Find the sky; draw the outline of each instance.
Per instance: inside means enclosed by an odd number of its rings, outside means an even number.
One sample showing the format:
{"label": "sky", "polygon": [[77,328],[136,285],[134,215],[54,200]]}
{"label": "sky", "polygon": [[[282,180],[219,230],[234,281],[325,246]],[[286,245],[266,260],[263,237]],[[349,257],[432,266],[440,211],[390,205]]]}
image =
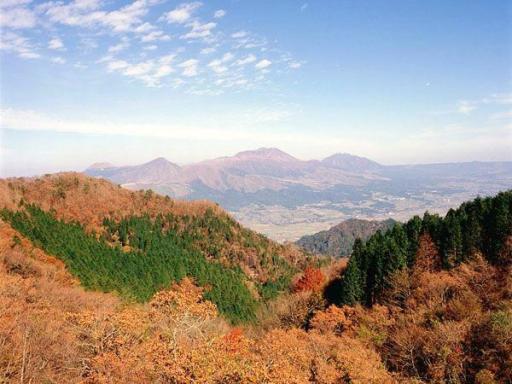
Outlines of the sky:
{"label": "sky", "polygon": [[0,0],[0,176],[25,176],[64,170],[82,170],[94,162],[110,162],[118,165],[137,164],[162,156],[179,165],[261,147],[277,147],[301,159],[319,159],[338,152],[352,153],[387,164],[512,160],[512,0],[448,1],[241,0],[184,2],[171,0],[78,0],[70,1]]}

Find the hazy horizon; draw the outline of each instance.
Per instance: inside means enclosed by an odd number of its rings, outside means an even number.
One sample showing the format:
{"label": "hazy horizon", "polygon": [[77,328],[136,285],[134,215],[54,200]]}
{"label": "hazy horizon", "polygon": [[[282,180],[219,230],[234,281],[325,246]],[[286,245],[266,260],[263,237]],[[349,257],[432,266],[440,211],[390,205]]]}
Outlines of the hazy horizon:
{"label": "hazy horizon", "polygon": [[[168,155],[164,154],[158,155],[138,161],[130,161],[129,159],[124,162],[113,162],[102,159],[93,160],[82,165],[65,167],[45,165],[39,168],[31,168],[23,165],[17,169],[15,168],[6,168],[4,162],[0,163],[0,177],[27,177],[38,176],[49,173],[68,172],[82,172],[95,164],[106,163],[115,167],[135,166],[147,163],[159,158],[163,158],[170,162],[180,166],[184,166],[225,157],[232,157],[241,152],[254,151],[259,149],[268,148],[281,150],[283,149],[275,147],[260,147],[256,148],[246,148],[230,153],[212,157],[206,157],[194,161],[184,162],[178,162]],[[412,162],[404,163],[383,163],[370,158],[353,153],[343,152],[338,152],[315,158],[309,157],[310,158],[295,156],[292,152],[282,151],[302,161],[317,161],[322,160],[330,156],[338,154],[348,154],[353,156],[365,158],[376,162],[384,166],[415,165],[428,165],[452,163],[491,162],[512,162],[512,160],[473,160],[451,161]]]}

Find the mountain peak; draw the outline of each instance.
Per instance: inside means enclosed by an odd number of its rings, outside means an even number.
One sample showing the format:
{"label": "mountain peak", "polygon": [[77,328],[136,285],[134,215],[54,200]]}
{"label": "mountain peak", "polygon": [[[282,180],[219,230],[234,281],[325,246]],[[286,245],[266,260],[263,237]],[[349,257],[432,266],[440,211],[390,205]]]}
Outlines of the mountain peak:
{"label": "mountain peak", "polygon": [[101,170],[115,167],[116,166],[111,163],[105,162],[96,162],[89,166],[87,169],[94,170]]}
{"label": "mountain peak", "polygon": [[364,157],[357,156],[346,153],[336,153],[322,160],[321,163],[328,167],[357,172],[362,171],[376,170],[382,167],[379,163]]}
{"label": "mountain peak", "polygon": [[234,156],[235,158],[254,159],[261,159],[281,161],[297,161],[296,158],[277,148],[271,147],[262,147],[257,149],[244,151],[238,153]]}
{"label": "mountain peak", "polygon": [[152,164],[152,165],[165,164],[174,164],[165,158],[163,157],[158,157],[146,163],[147,165]]}

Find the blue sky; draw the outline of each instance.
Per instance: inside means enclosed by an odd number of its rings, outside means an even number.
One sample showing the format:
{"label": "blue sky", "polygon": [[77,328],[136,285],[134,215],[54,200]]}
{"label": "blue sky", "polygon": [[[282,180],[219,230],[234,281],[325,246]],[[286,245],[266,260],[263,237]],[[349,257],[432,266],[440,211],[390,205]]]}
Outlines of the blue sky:
{"label": "blue sky", "polygon": [[278,147],[302,159],[321,158],[336,152],[347,152],[372,158],[386,164],[478,160],[512,160],[512,1],[247,1],[241,0],[190,2],[151,0],[122,1],[104,0],[45,1],[3,0],[0,4],[0,80],[1,176],[26,175],[63,170],[80,170],[97,160],[121,164],[137,164],[161,155],[180,164],[263,146]]}

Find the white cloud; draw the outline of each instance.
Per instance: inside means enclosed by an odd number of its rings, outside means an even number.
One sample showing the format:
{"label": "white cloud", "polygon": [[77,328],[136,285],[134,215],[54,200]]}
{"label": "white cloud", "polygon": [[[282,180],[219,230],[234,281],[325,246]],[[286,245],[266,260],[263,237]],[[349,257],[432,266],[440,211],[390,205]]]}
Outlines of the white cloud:
{"label": "white cloud", "polygon": [[97,61],[106,63],[107,69],[110,72],[117,72],[125,76],[134,78],[140,80],[146,85],[152,87],[161,86],[161,80],[173,72],[175,72],[170,63],[175,59],[175,54],[170,54],[161,57],[140,62],[131,63],[124,60],[116,60],[111,56],[107,56]]}
{"label": "white cloud", "polygon": [[41,57],[37,52],[35,52],[32,45],[28,39],[15,33],[8,31],[3,31],[3,33],[0,33],[0,50],[10,51],[15,53],[22,58],[33,59]]}
{"label": "white cloud", "polygon": [[137,63],[137,64],[130,65],[126,67],[123,73],[127,76],[139,77],[146,74],[152,70],[154,64],[150,61],[146,61],[146,62]]}
{"label": "white cloud", "polygon": [[156,71],[154,75],[155,77],[159,78],[164,77],[168,75],[173,72],[173,70],[171,66],[167,64],[160,66]]}
{"label": "white cloud", "polygon": [[211,36],[211,31],[215,28],[217,24],[213,22],[210,22],[202,24],[198,21],[194,21],[186,25],[192,29],[187,33],[179,37],[182,39],[197,39],[206,38]]}
{"label": "white cloud", "polygon": [[123,69],[129,66],[129,65],[126,61],[122,60],[115,60],[117,61],[112,61],[108,63],[107,68],[108,66],[109,71],[113,71],[121,69]]}
{"label": "white cloud", "polygon": [[67,4],[57,2],[49,2],[41,5],[37,8],[48,16],[51,22],[64,24],[74,26],[90,27],[98,25],[102,25],[110,28],[116,32],[126,32],[130,31],[134,32],[137,28],[141,27],[142,17],[147,14],[149,2],[145,0],[137,0],[119,9],[108,12],[99,10],[100,4],[99,0],[75,0]]}
{"label": "white cloud", "polygon": [[[247,90],[263,82],[270,84],[270,80],[263,77],[270,65],[278,68],[294,65],[279,58],[283,53],[268,44],[265,39],[245,30],[224,31],[216,22],[227,15],[225,9],[214,8],[208,11],[211,20],[204,20],[198,17],[202,3],[194,0],[174,5],[159,18],[150,8],[163,0],[126,0],[120,3],[101,0],[44,0],[40,2],[32,0],[0,0],[1,15],[6,10],[23,9],[31,12],[37,19],[24,25],[42,26],[37,30],[38,40],[30,40],[21,33],[13,35],[14,27],[22,26],[9,21],[3,23],[11,26],[0,37],[0,49],[11,52],[23,58],[41,57],[37,50],[47,48],[55,52],[69,50],[69,41],[76,38],[78,54],[87,53],[87,56],[68,56],[68,61],[73,65],[78,62],[86,64],[93,70],[99,62],[105,71],[137,79],[150,86],[178,86],[180,76],[185,82],[184,91],[205,89],[207,85],[220,78],[225,79],[221,87],[242,87]],[[175,54],[190,50],[195,53],[175,64],[161,63],[158,57],[163,49],[172,45]],[[170,28],[177,29],[172,43],[161,45],[160,41],[171,40]],[[106,51],[98,53],[103,56],[100,60],[92,51],[100,49],[99,40]],[[199,66],[199,58],[210,54],[204,68]],[[66,59],[49,55],[47,60],[57,63]],[[60,24],[72,27],[65,29],[65,42],[60,38],[64,36]],[[261,70],[256,73],[248,69],[248,65]],[[196,50],[191,43],[204,43]],[[90,62],[84,61],[86,57],[91,58]],[[213,52],[224,52],[218,56]],[[212,72],[218,76],[211,78]],[[171,26],[165,23],[176,24]]]}
{"label": "white cloud", "polygon": [[214,18],[221,18],[225,16],[226,15],[226,11],[222,9],[218,9],[220,10],[215,11],[214,16]]}
{"label": "white cloud", "polygon": [[189,3],[185,3],[181,4],[173,10],[168,12],[163,15],[163,19],[165,19],[169,23],[175,23],[182,24],[186,22],[191,19],[193,12],[203,4],[200,2],[193,2]]}
{"label": "white cloud", "polygon": [[4,9],[16,6],[22,6],[30,3],[33,0],[2,0],[0,3],[0,9]]}
{"label": "white cloud", "polygon": [[66,60],[64,58],[60,57],[53,57],[55,58],[51,58],[51,60],[53,63],[60,64],[65,64],[66,62]]}
{"label": "white cloud", "polygon": [[216,48],[214,47],[206,47],[208,48],[204,48],[199,52],[202,54],[210,54],[216,51]]}
{"label": "white cloud", "polygon": [[151,31],[155,29],[155,27],[151,24],[147,22],[144,22],[144,23],[136,27],[133,31],[136,33],[146,33]]}
{"label": "white cloud", "polygon": [[208,65],[215,73],[219,74],[223,73],[227,71],[227,67],[224,64],[228,63],[234,59],[234,55],[230,52],[226,52],[221,58],[211,61]]}
{"label": "white cloud", "polygon": [[183,69],[182,75],[188,77],[192,77],[197,76],[198,72],[198,60],[194,59],[189,59],[179,64],[178,66]]}
{"label": "white cloud", "polygon": [[[228,137],[233,140],[243,140],[260,139],[271,135],[269,139],[275,140],[278,136],[282,138],[287,136],[280,133],[273,134],[267,131],[258,133],[251,129],[247,130],[240,130],[240,128],[247,128],[271,122],[279,122],[288,120],[293,116],[292,112],[282,107],[253,107],[227,114],[216,114],[209,116],[209,120],[217,122],[214,126],[206,127],[201,123],[200,127],[185,125],[179,125],[172,128],[168,124],[157,121],[152,121],[145,124],[138,124],[132,123],[128,120],[120,121],[106,121],[102,119],[95,119],[91,120],[81,119],[77,120],[60,118],[30,110],[21,110],[9,108],[0,109],[0,128],[20,130],[47,130],[61,132],[94,133],[105,134],[140,135],[158,137],[166,137],[188,139],[195,139],[199,137],[210,140],[219,140]],[[207,89],[203,90],[195,89],[194,93],[206,95],[220,92],[217,90]]]}
{"label": "white cloud", "polygon": [[130,46],[130,44],[128,40],[125,40],[115,45],[109,47],[108,50],[109,53],[117,53],[122,51],[126,49]]}
{"label": "white cloud", "polygon": [[61,39],[59,38],[54,38],[49,41],[48,46],[49,49],[58,50],[64,48],[64,45]]}
{"label": "white cloud", "polygon": [[159,63],[164,64],[169,64],[173,61],[176,56],[177,55],[171,54],[168,55],[160,57],[159,62]]}
{"label": "white cloud", "polygon": [[480,107],[486,105],[496,105],[494,106],[503,105],[512,105],[512,94],[504,93],[498,94],[493,94],[487,97],[475,100],[461,100],[457,102],[457,106],[456,111],[463,114],[468,114]]}
{"label": "white cloud", "polygon": [[270,66],[272,63],[271,61],[267,59],[262,59],[264,60],[260,60],[259,62],[255,64],[255,68],[258,69],[264,69]]}
{"label": "white cloud", "polygon": [[249,55],[242,59],[237,60],[235,64],[239,66],[243,66],[254,62],[257,60],[256,56],[252,54],[249,54]]}
{"label": "white cloud", "polygon": [[142,37],[141,40],[143,42],[149,42],[157,40],[163,41],[167,41],[171,39],[171,37],[163,32],[164,31],[153,31],[148,34]]}
{"label": "white cloud", "polygon": [[40,54],[33,52],[21,52],[19,55],[20,57],[28,59],[33,59],[40,58],[41,56]]}
{"label": "white cloud", "polygon": [[231,37],[237,39],[243,38],[247,36],[247,32],[242,30],[243,31],[234,32],[236,33],[231,34]]}
{"label": "white cloud", "polygon": [[13,9],[8,5],[17,3],[8,0],[7,6],[3,1],[0,9],[0,27],[5,28],[21,29],[28,28],[32,28],[36,25],[37,21],[36,16],[32,10],[22,7],[16,5]]}
{"label": "white cloud", "polygon": [[458,103],[457,110],[458,112],[464,114],[468,114],[470,113],[477,108],[476,104],[474,102],[468,101],[461,101]]}
{"label": "white cloud", "polygon": [[291,61],[293,62],[290,62],[288,66],[292,69],[296,69],[301,68],[302,64],[303,63],[297,62]]}

